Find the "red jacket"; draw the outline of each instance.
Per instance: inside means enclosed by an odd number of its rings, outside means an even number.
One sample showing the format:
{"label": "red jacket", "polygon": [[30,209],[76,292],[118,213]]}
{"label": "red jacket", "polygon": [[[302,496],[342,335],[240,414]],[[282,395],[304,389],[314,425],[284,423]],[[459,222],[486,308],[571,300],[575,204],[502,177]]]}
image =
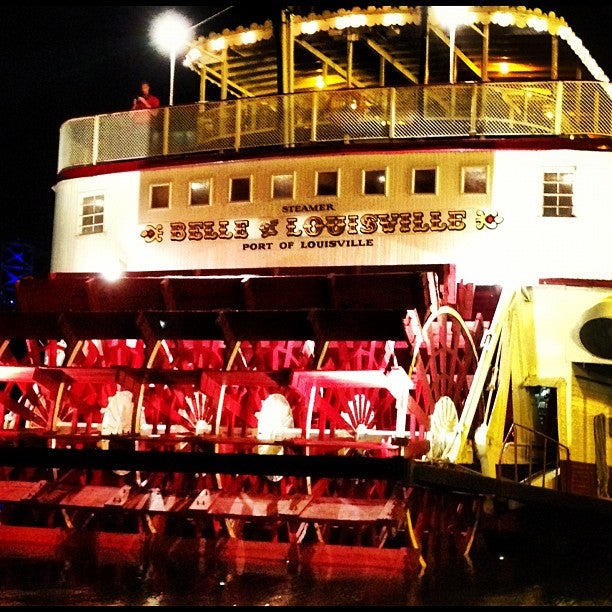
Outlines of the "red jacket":
{"label": "red jacket", "polygon": [[[155,95],[149,94],[146,98],[143,96],[139,96],[135,101],[133,105],[132,110],[143,110],[151,108],[159,108],[160,104],[159,100]],[[148,106],[141,102],[140,98],[145,98],[148,104]]]}

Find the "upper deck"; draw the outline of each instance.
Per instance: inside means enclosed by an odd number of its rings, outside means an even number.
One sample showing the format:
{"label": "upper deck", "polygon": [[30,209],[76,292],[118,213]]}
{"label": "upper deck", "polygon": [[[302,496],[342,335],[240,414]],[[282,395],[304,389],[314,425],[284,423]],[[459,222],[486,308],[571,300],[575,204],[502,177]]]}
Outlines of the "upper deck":
{"label": "upper deck", "polygon": [[141,120],[150,111],[133,111],[99,115],[68,120],[61,126],[58,165],[59,176],[69,176],[80,169],[115,162],[152,158],[174,158],[192,154],[221,153],[228,154],[258,149],[283,149],[341,143],[365,142],[380,145],[413,141],[431,145],[435,139],[457,138],[556,137],[597,139],[593,146],[601,146],[600,139],[612,139],[612,101],[609,84],[597,81],[522,81],[501,83],[467,83],[323,90],[163,107],[150,123]]}

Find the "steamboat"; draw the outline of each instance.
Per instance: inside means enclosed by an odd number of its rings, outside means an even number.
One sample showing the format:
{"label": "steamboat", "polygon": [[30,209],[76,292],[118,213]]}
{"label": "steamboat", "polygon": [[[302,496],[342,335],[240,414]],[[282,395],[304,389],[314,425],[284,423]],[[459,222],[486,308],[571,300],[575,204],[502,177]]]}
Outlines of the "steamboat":
{"label": "steamboat", "polygon": [[68,119],[60,128],[51,274],[21,278],[15,285],[17,308],[0,313],[0,536],[2,555],[75,559],[86,555],[97,563],[190,563],[201,572],[265,571],[335,574],[363,571],[408,578],[455,554],[466,558],[491,537],[521,537],[545,547],[546,538],[579,548],[601,544],[609,533],[612,436],[612,273],[609,250],[612,126],[612,90],[608,79],[562,16],[524,7],[454,7],[448,22],[439,7],[371,6],[313,13],[280,9],[277,19],[191,39],[183,63],[200,78],[200,99],[191,104]]}

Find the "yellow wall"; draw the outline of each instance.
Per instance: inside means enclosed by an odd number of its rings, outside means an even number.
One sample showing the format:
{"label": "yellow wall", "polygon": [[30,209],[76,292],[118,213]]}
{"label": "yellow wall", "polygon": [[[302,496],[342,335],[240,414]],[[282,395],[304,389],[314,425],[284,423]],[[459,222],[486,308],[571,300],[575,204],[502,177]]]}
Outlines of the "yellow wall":
{"label": "yellow wall", "polygon": [[[606,417],[606,422],[609,423],[612,416],[612,383],[604,384],[576,376],[577,370],[572,378],[571,422],[574,434],[570,450],[572,460],[582,462],[595,463],[594,429],[593,425],[595,416],[603,413]],[[608,430],[606,441],[606,454],[608,466],[612,465],[612,439]]]}

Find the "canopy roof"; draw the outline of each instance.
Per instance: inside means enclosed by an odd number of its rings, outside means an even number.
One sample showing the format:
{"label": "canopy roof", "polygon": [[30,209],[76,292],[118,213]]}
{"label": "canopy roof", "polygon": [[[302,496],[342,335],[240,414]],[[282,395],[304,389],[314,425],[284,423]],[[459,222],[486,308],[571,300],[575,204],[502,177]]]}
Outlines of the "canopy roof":
{"label": "canopy roof", "polygon": [[208,82],[220,86],[222,98],[269,95],[320,88],[395,86],[457,82],[536,80],[596,80],[609,82],[608,78],[563,18],[536,8],[487,6],[473,7],[371,7],[298,14],[299,7],[279,11],[278,19],[202,36],[192,42],[184,63]]}

